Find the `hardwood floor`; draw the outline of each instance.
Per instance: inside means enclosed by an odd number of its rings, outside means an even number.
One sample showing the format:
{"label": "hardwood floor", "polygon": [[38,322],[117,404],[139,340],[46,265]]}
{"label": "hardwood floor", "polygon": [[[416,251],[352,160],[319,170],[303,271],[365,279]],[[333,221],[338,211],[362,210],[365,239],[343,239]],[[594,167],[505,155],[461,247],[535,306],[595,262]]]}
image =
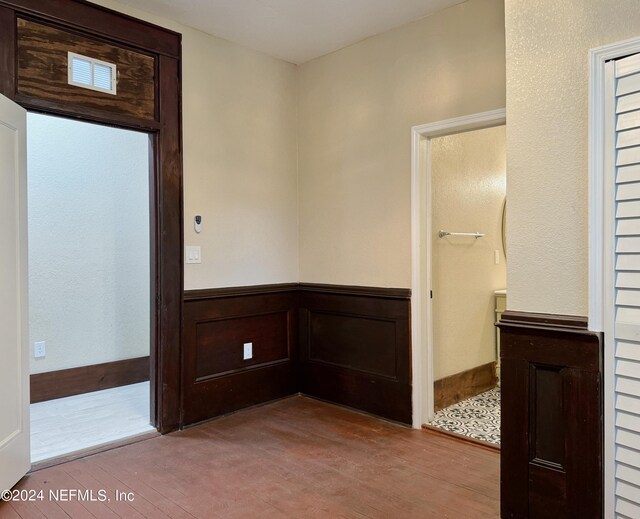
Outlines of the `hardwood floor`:
{"label": "hardwood floor", "polygon": [[[0,503],[0,518],[74,518],[97,517],[216,519],[255,518],[494,518],[499,516],[499,454],[470,444],[418,430],[412,430],[378,419],[305,397],[293,397],[261,407],[241,412],[180,432],[152,439],[32,473],[18,485],[18,489],[44,489],[44,501]],[[48,492],[53,489],[93,490],[97,499],[99,490],[105,490],[110,502],[84,502],[77,499],[50,501]],[[133,500],[129,502],[115,500],[115,491],[132,493]]]}

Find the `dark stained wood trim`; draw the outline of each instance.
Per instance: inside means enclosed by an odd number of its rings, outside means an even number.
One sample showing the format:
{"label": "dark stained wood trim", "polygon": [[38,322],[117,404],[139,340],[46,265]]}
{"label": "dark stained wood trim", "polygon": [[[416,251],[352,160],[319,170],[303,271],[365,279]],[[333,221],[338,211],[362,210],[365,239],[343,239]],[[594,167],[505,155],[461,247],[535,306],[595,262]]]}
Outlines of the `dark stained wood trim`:
{"label": "dark stained wood trim", "polygon": [[508,311],[499,322],[501,338],[501,517],[562,517],[601,518],[603,509],[603,443],[602,334],[588,331],[586,317],[551,315]]}
{"label": "dark stained wood trim", "polygon": [[[181,88],[181,35],[82,0],[0,0],[0,92],[31,110],[135,130],[149,132],[153,144],[151,182],[151,283],[152,305],[151,328],[152,346],[151,351],[152,421],[162,434],[181,427],[181,334],[183,291],[182,141]],[[157,121],[143,121],[138,118],[117,114],[96,113],[83,107],[42,99],[16,97],[15,75],[17,68],[16,42],[15,23],[17,16],[25,17],[43,24],[68,30],[77,34],[148,54],[155,58],[155,93]]]}
{"label": "dark stained wood trim", "polygon": [[16,35],[17,29],[15,11],[0,6],[0,34],[2,39],[0,46],[0,92],[11,99],[15,99],[16,83]]}
{"label": "dark stained wood trim", "polygon": [[531,327],[539,327],[545,329],[553,329],[582,330],[586,331],[588,328],[588,318],[581,316],[574,316],[553,314],[524,312],[508,310],[503,313],[498,325],[500,327],[516,326],[520,328],[524,326]]}
{"label": "dark stained wood trim", "polygon": [[[525,316],[520,322],[516,321],[516,316],[508,316],[509,320],[501,320],[496,324],[500,328],[501,338],[501,357],[505,357],[543,364],[561,366],[595,372],[600,372],[602,368],[602,357],[597,349],[584,346],[599,341],[599,335],[582,328],[567,326],[558,326],[557,321],[553,321],[546,325],[539,321],[534,325]],[[508,354],[502,351],[502,338],[511,339],[507,350]]]}
{"label": "dark stained wood trim", "polygon": [[181,63],[179,59],[160,55],[158,61],[159,111],[162,125],[157,137],[157,173],[159,180],[156,184],[156,206],[157,216],[155,242],[157,289],[156,313],[158,332],[157,363],[156,396],[158,403],[158,426],[161,433],[173,431],[182,426],[181,394],[182,390],[181,369],[182,347],[182,318],[184,283],[183,244],[183,180],[181,86]]}
{"label": "dark stained wood trim", "polygon": [[411,289],[354,286],[302,283],[283,283],[281,284],[272,284],[248,286],[214,288],[191,290],[186,290],[184,295],[185,301],[189,301],[250,295],[284,292],[295,290],[313,292],[372,297],[390,299],[410,300],[411,294]]}
{"label": "dark stained wood trim", "polygon": [[378,287],[356,286],[339,285],[308,283],[299,283],[299,290],[307,292],[317,292],[327,294],[348,295],[390,299],[409,300],[411,297],[411,290],[403,288],[388,288]]}
{"label": "dark stained wood trim", "polygon": [[31,403],[35,403],[96,391],[133,384],[149,380],[150,374],[149,356],[92,365],[30,375]]}
{"label": "dark stained wood trim", "polygon": [[470,398],[495,387],[498,381],[496,373],[496,363],[495,361],[434,381],[434,406],[437,411],[466,399]]}
{"label": "dark stained wood trim", "polygon": [[298,283],[285,283],[281,284],[272,284],[248,286],[230,287],[190,290],[185,290],[184,295],[185,302],[192,301],[213,299],[244,296],[296,291],[298,288]]}
{"label": "dark stained wood trim", "polygon": [[20,94],[17,94],[13,100],[29,111],[37,112],[51,115],[55,115],[83,121],[91,122],[128,129],[133,129],[150,133],[158,131],[162,124],[155,121],[115,113],[108,115],[99,110],[85,107],[81,113],[72,108],[66,108],[58,102],[44,99],[39,99]]}
{"label": "dark stained wood trim", "polygon": [[0,0],[0,4],[14,9],[23,13],[53,21],[60,25],[81,30],[91,27],[93,34],[115,42],[121,42],[140,49],[180,59],[181,53],[181,35],[175,32],[92,3],[81,0]]}
{"label": "dark stained wood trim", "polygon": [[[261,369],[275,367],[281,364],[286,364],[291,362],[292,358],[285,358],[251,365],[251,366],[245,368],[245,367],[230,369],[226,371],[222,371],[196,378],[194,382],[199,383],[211,381],[217,378],[231,376],[243,373],[249,370]],[[293,395],[295,391],[290,394],[285,396],[286,397]]]}

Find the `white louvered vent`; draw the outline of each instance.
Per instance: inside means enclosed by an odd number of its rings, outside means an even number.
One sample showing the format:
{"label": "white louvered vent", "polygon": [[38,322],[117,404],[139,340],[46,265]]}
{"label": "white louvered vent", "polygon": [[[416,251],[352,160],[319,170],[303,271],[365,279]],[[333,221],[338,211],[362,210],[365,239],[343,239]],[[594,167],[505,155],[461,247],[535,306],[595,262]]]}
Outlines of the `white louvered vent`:
{"label": "white louvered vent", "polygon": [[69,52],[68,53],[68,83],[77,86],[116,95],[116,65],[92,58]]}
{"label": "white louvered vent", "polygon": [[614,293],[615,315],[614,319],[615,365],[615,417],[616,467],[615,506],[616,516],[620,518],[640,518],[640,54],[615,61],[614,73],[615,111],[615,198],[616,202],[615,221],[615,284]]}

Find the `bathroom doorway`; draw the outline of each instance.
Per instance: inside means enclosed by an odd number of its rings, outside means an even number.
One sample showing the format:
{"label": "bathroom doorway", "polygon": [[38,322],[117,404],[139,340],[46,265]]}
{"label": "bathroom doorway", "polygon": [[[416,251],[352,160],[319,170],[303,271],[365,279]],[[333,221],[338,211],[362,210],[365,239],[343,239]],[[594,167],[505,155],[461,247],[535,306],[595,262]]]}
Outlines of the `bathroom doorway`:
{"label": "bathroom doorway", "polygon": [[[506,109],[497,109],[429,123],[412,127],[412,137],[411,154],[412,160],[411,205],[412,281],[411,286],[412,397],[413,427],[420,429],[435,418],[435,377],[436,373],[434,357],[433,294],[432,250],[435,240],[440,240],[438,234],[441,230],[449,232],[481,232],[476,228],[470,230],[454,228],[442,229],[436,228],[433,221],[432,200],[432,144],[435,139],[485,129],[489,129],[506,125]],[[471,240],[477,241],[472,235]]]}
{"label": "bathroom doorway", "polygon": [[505,125],[437,137],[431,140],[431,287],[434,415],[427,426],[494,445],[500,445],[499,334],[494,324],[506,305],[506,254],[504,248],[504,217],[506,209],[506,168]]}

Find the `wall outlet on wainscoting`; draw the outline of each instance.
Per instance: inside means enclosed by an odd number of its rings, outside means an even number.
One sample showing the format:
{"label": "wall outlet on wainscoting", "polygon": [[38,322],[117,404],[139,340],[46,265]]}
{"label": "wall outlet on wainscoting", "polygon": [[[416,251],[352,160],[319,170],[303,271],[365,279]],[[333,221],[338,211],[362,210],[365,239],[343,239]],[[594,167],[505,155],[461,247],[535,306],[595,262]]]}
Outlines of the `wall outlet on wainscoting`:
{"label": "wall outlet on wainscoting", "polygon": [[44,358],[46,355],[46,342],[44,341],[34,342],[34,358]]}
{"label": "wall outlet on wainscoting", "polygon": [[248,360],[252,358],[253,357],[252,348],[253,346],[251,342],[247,343],[244,343],[243,360]]}

